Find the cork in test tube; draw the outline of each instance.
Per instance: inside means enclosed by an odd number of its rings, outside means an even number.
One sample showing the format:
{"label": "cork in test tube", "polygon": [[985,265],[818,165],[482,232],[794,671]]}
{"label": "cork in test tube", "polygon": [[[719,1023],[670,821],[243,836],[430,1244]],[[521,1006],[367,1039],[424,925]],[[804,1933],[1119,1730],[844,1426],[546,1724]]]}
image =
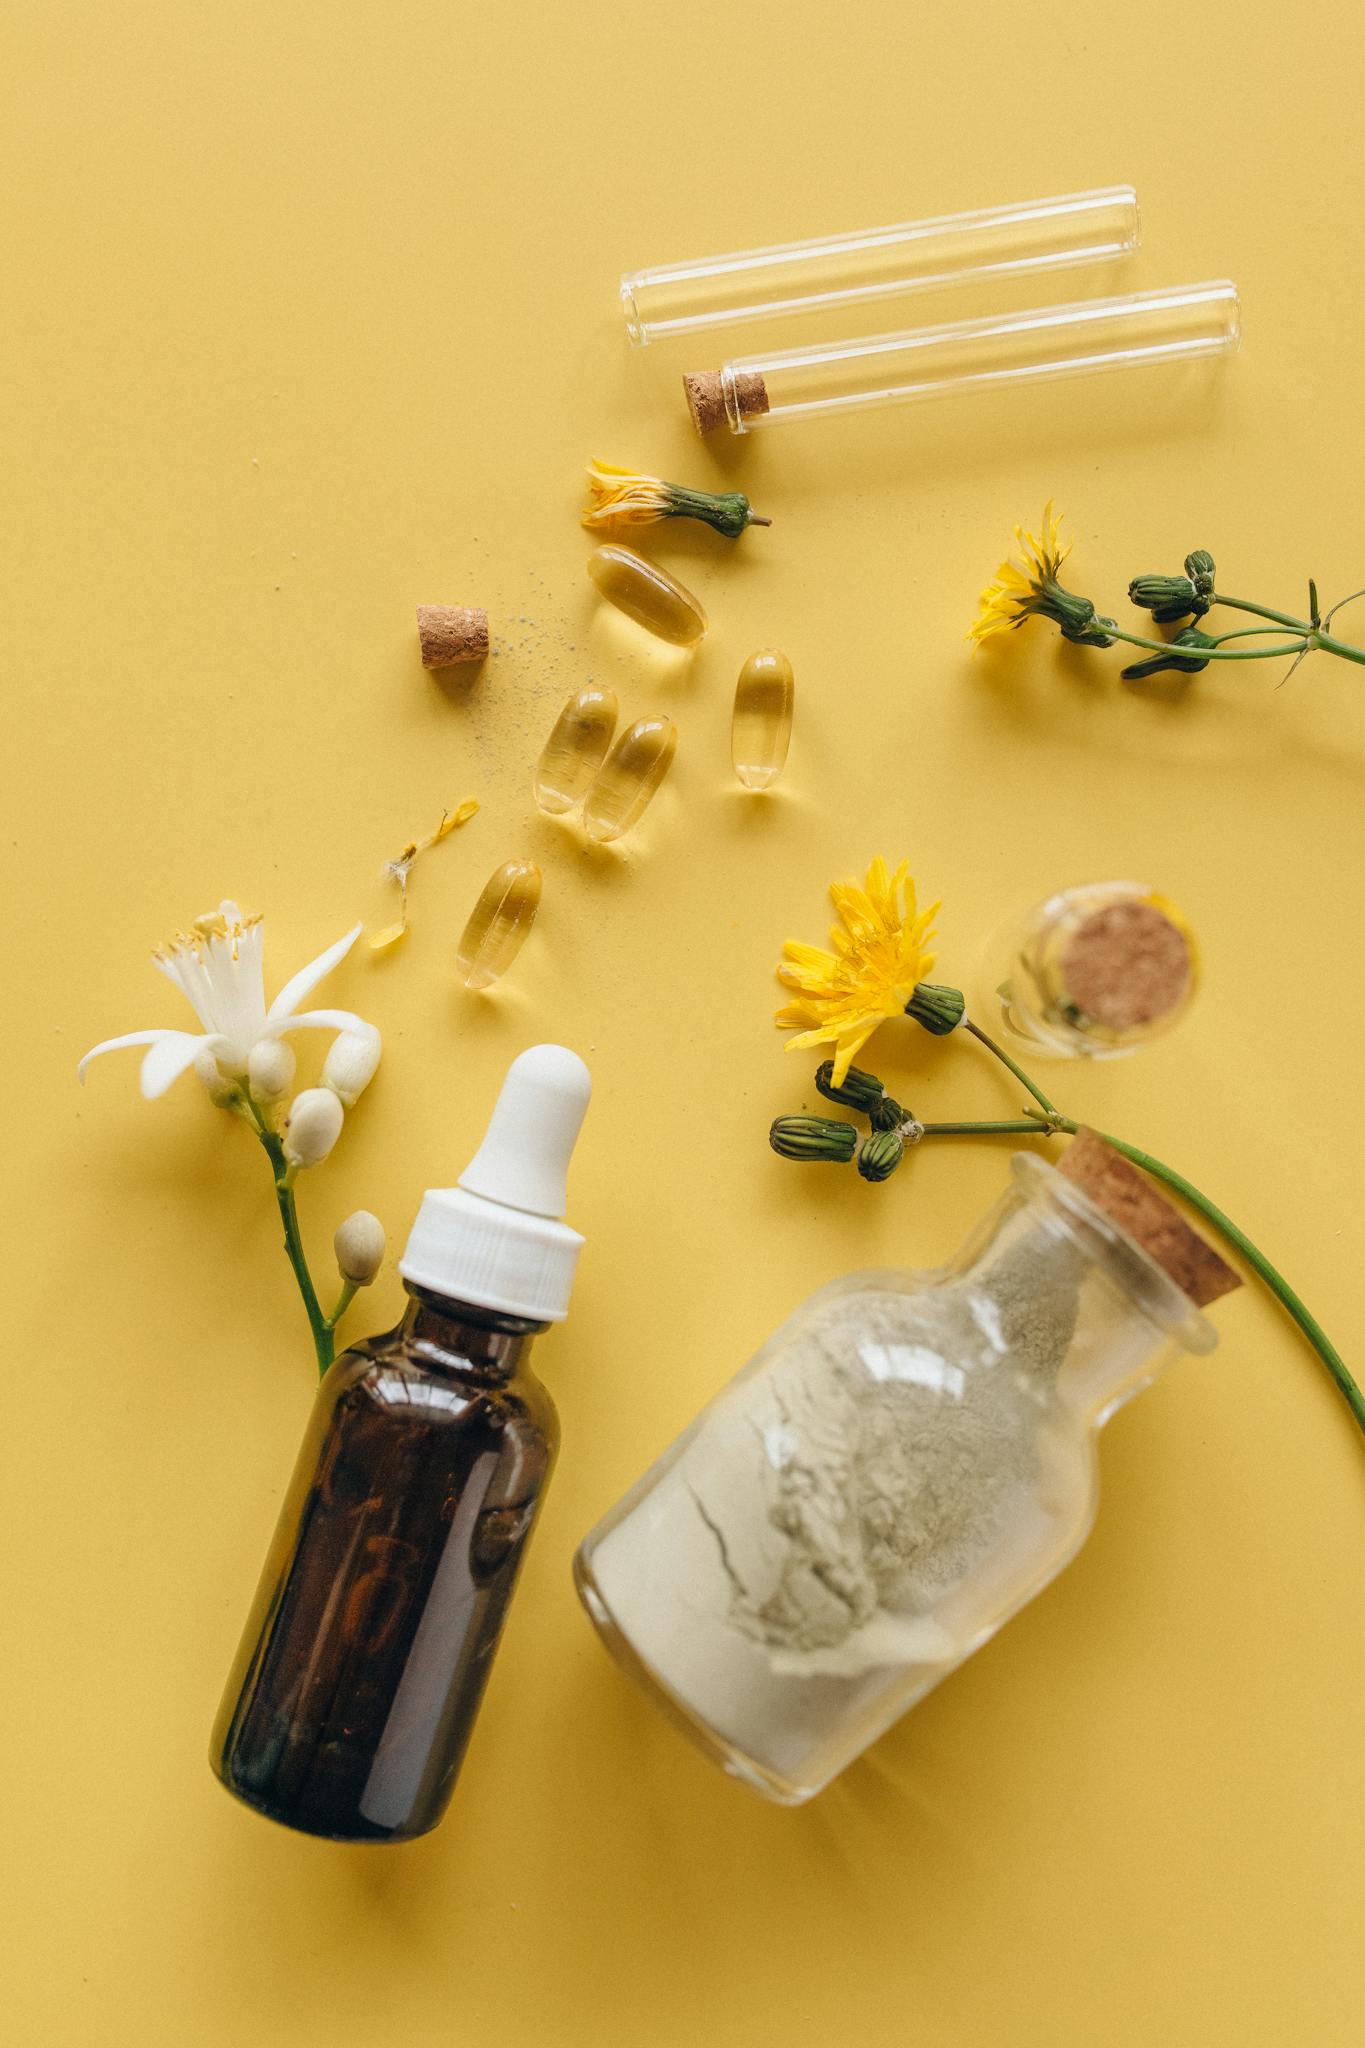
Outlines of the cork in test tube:
{"label": "cork in test tube", "polygon": [[738,435],[775,422],[997,386],[1034,384],[1042,380],[1149,363],[1173,363],[1232,352],[1241,338],[1237,287],[1223,280],[971,319],[899,333],[737,358],[717,370],[684,376],[684,388],[697,430],[703,434],[723,425]]}
{"label": "cork in test tube", "polygon": [[1131,186],[1121,185],[1089,192],[911,222],[642,270],[622,277],[620,291],[629,337],[637,346],[705,329],[886,299],[965,280],[1114,260],[1134,252],[1139,234],[1137,198]]}

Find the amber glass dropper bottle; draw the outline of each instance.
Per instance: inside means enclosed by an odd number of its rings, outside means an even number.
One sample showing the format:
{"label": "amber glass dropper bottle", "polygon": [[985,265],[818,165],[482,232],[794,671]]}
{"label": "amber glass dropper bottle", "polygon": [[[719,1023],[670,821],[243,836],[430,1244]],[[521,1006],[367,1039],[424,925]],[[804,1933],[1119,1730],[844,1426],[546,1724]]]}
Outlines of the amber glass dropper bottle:
{"label": "amber glass dropper bottle", "polygon": [[431,1830],[447,1808],[559,1440],[553,1403],[526,1363],[533,1336],[565,1315],[581,1238],[564,1224],[565,1173],[592,1087],[585,1064],[565,1048],[541,1044],[512,1062],[482,1146],[455,1188],[427,1191],[399,1268],[411,1301],[398,1327],[342,1353],[325,1376],[214,1732],[210,1762],[225,1787],[267,1817],[330,1840],[401,1841]]}

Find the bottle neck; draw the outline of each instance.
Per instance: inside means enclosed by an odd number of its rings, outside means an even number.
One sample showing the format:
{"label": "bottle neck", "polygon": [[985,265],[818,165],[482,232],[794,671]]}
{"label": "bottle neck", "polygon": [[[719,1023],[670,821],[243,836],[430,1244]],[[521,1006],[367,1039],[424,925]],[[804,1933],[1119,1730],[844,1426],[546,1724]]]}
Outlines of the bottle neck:
{"label": "bottle neck", "polygon": [[1216,1341],[1213,1330],[1172,1281],[1079,1189],[1043,1161],[1023,1153],[1014,1160],[1015,1183],[960,1256],[955,1268],[974,1295],[980,1326],[1023,1379],[1100,1423],[1150,1381],[1176,1348],[1206,1353]]}
{"label": "bottle neck", "polygon": [[453,1300],[408,1282],[404,1285],[410,1298],[397,1334],[404,1351],[430,1369],[491,1380],[507,1380],[517,1372],[535,1336],[549,1326],[545,1322],[511,1316],[474,1304]]}

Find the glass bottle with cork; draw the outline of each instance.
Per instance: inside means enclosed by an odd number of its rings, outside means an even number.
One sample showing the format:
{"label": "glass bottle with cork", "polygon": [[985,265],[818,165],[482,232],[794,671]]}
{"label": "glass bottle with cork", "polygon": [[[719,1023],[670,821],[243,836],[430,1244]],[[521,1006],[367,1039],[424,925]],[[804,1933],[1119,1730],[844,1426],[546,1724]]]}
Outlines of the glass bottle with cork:
{"label": "glass bottle with cork", "polygon": [[956,1258],[936,1273],[859,1272],[809,1297],[582,1543],[575,1565],[580,1594],[607,1647],[673,1720],[723,1769],[781,1803],[808,1800],[1037,1594],[1081,1547],[1098,1505],[1096,1432],[1121,1404],[1149,1383],[1172,1350],[1208,1353],[1217,1339],[1200,1309],[1240,1282],[1151,1182],[1092,1132],[1080,1133],[1057,1170],[1029,1153],[1014,1159],[1015,1183]]}

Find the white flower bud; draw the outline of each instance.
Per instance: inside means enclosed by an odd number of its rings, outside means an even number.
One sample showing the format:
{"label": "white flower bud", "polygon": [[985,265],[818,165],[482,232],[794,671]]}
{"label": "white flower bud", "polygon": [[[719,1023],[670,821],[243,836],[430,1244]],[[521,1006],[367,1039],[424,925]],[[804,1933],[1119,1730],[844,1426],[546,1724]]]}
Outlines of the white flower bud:
{"label": "white flower bud", "polygon": [[370,1284],[375,1278],[383,1259],[386,1247],[386,1233],[378,1218],[364,1209],[355,1212],[343,1221],[334,1234],[334,1248],[338,1266],[343,1278],[361,1286]]}
{"label": "white flower bud", "polygon": [[292,1085],[296,1067],[296,1057],[292,1048],[281,1038],[259,1039],[249,1051],[247,1071],[252,1091],[263,1101],[273,1101],[283,1096]]}
{"label": "white flower bud", "polygon": [[201,1046],[195,1054],[194,1069],[216,1107],[229,1107],[237,1092],[235,1082],[223,1073],[217,1059],[209,1046]]}
{"label": "white flower bud", "polygon": [[382,1042],[378,1031],[369,1026],[364,1032],[342,1031],[333,1042],[326,1056],[321,1075],[322,1085],[333,1090],[346,1107],[352,1107],[375,1074],[381,1056]]}
{"label": "white flower bud", "polygon": [[327,1157],[339,1137],[344,1119],[344,1111],[340,1100],[330,1089],[319,1087],[301,1091],[291,1106],[284,1142],[285,1157],[291,1165],[305,1168],[315,1166]]}

